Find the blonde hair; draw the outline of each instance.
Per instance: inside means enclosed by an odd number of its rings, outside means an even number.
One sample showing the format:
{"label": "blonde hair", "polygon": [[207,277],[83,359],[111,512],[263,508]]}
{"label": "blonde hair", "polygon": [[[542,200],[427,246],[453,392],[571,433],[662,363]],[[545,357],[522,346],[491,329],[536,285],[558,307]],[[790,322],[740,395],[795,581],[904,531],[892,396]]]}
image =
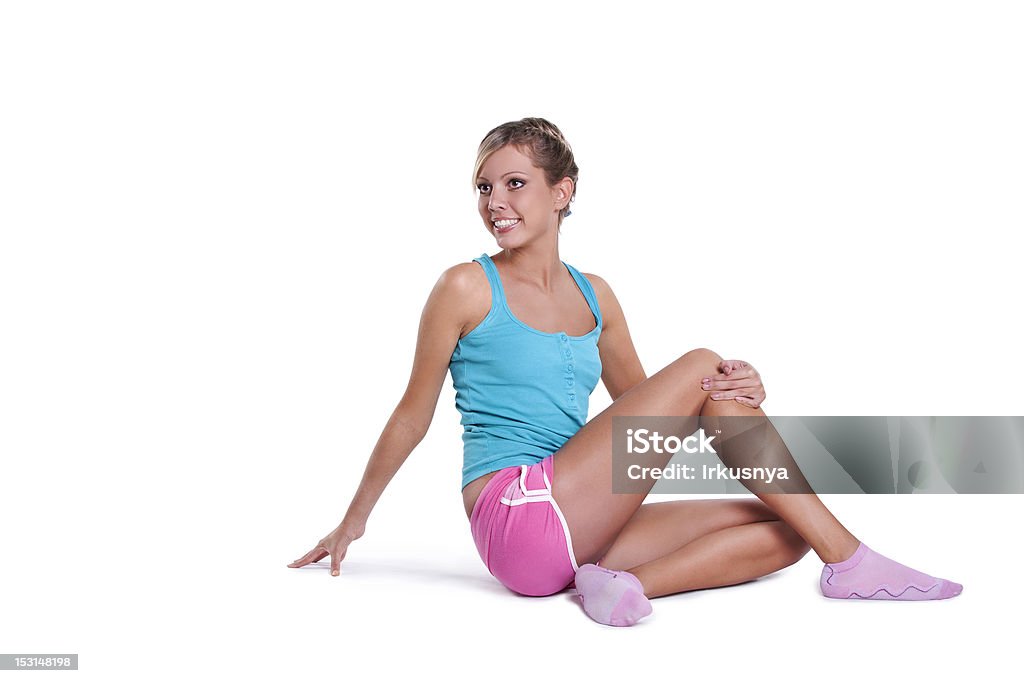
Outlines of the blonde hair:
{"label": "blonde hair", "polygon": [[505,123],[491,130],[481,141],[473,174],[472,185],[476,187],[481,168],[491,154],[508,145],[513,145],[529,154],[535,166],[544,170],[547,184],[553,186],[564,178],[569,177],[573,183],[573,189],[568,203],[559,211],[559,226],[562,219],[570,213],[569,205],[575,198],[579,170],[575,162],[571,148],[558,127],[543,118],[531,117]]}

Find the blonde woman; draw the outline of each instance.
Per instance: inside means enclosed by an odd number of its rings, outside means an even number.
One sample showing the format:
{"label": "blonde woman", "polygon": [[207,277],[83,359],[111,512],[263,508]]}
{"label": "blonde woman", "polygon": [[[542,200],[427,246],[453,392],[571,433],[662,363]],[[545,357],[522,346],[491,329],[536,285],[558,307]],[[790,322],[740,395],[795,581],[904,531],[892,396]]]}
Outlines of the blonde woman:
{"label": "blonde woman", "polygon": [[[463,499],[475,544],[491,574],[515,593],[538,596],[554,594],[574,584],[587,614],[604,625],[631,626],[651,612],[650,598],[691,590],[742,583],[788,567],[813,549],[823,563],[820,588],[830,598],[917,600],[952,598],[961,592],[961,585],[918,572],[872,551],[851,534],[807,487],[788,493],[751,487],[760,500],[696,500],[643,503],[648,491],[612,493],[612,418],[616,416],[680,416],[680,435],[743,416],[767,421],[759,406],[766,396],[757,371],[745,361],[725,360],[708,349],[691,350],[648,378],[634,348],[623,312],[610,286],[597,275],[581,272],[560,260],[559,232],[576,192],[578,172],[571,148],[557,127],[542,118],[527,118],[493,128],[481,142],[473,177],[481,219],[500,251],[448,268],[435,284],[423,310],[410,382],[371,455],[360,485],[341,523],[290,568],[331,557],[331,574],[337,576],[350,544],[363,535],[367,518],[391,478],[427,432],[445,376],[451,373],[464,429]],[[588,399],[600,378],[612,398],[613,404],[587,423]],[[721,439],[728,457],[742,460],[746,446],[740,434]],[[779,440],[777,456],[796,468]]]}

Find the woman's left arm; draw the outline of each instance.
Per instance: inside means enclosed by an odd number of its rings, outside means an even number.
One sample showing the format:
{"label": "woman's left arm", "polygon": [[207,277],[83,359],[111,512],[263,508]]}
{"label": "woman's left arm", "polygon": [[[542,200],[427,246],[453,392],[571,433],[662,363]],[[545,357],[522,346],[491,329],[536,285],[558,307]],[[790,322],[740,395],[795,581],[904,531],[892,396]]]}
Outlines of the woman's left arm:
{"label": "woman's left arm", "polygon": [[[598,276],[590,273],[583,273],[594,289],[604,322],[599,343],[599,349],[602,365],[602,380],[613,401],[634,386],[647,378],[632,341],[621,306],[607,282]],[[707,378],[701,388],[712,393],[713,400],[724,400],[731,399],[753,408],[759,407],[766,397],[758,372],[750,364],[740,360],[723,360],[719,366],[719,373]]]}
{"label": "woman's left arm", "polygon": [[608,284],[601,277],[588,273],[583,273],[594,289],[603,320],[603,325],[598,344],[602,368],[602,380],[613,401],[647,378],[632,341],[621,306]]}

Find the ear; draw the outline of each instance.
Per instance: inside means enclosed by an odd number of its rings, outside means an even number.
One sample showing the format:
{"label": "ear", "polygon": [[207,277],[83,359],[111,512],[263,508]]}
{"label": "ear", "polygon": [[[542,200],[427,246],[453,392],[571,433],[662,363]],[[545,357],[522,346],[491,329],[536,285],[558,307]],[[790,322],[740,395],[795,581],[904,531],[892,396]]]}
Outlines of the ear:
{"label": "ear", "polygon": [[574,184],[571,178],[565,177],[554,186],[553,189],[556,205],[559,210],[564,209],[569,203],[572,197],[574,188]]}

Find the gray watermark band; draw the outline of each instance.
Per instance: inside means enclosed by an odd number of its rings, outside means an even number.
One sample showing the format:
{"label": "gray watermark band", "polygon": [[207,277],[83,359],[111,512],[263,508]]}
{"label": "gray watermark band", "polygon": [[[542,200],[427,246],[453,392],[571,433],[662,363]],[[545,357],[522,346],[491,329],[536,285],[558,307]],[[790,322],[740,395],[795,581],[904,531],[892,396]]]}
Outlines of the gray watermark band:
{"label": "gray watermark band", "polygon": [[612,493],[824,493],[917,494],[926,493],[1024,493],[1024,417],[818,416],[717,416],[613,416]]}

